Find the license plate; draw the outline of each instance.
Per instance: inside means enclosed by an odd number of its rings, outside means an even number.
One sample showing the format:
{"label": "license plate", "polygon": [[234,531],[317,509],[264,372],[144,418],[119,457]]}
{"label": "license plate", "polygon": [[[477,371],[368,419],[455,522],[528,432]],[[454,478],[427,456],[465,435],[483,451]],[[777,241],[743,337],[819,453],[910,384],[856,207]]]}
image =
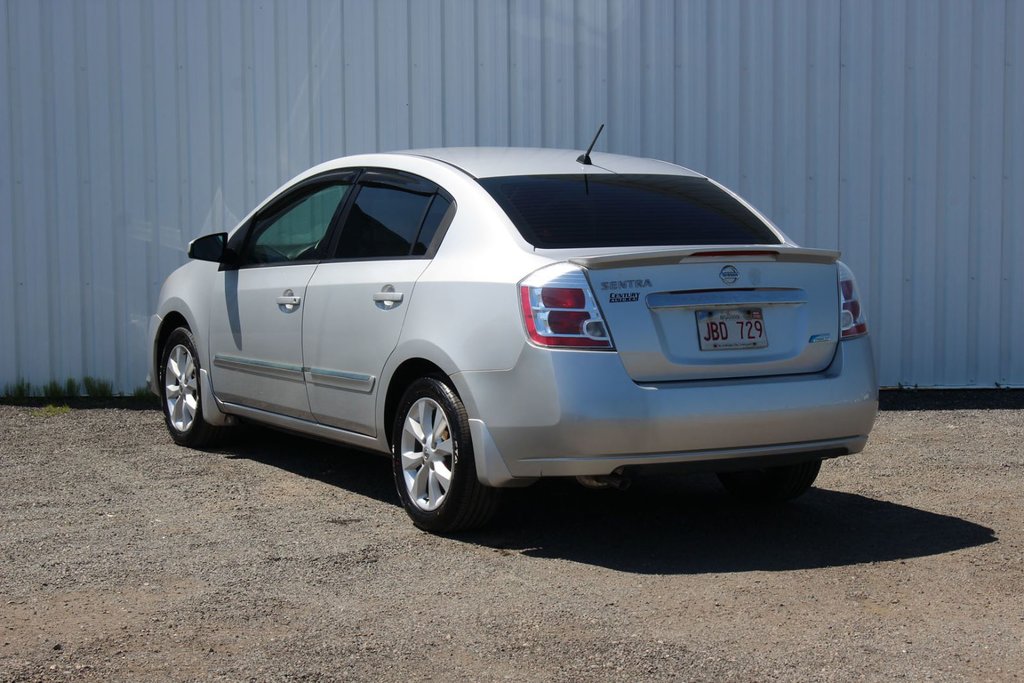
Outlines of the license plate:
{"label": "license plate", "polygon": [[699,344],[701,351],[761,348],[768,347],[768,342],[762,310],[758,308],[744,308],[742,309],[726,309],[696,310],[696,318]]}

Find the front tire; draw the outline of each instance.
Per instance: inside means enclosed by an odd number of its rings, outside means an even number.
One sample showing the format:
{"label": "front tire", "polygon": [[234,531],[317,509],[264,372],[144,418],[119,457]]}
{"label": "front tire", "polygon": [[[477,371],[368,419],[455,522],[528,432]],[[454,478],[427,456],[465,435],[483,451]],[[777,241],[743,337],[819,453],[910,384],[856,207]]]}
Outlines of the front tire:
{"label": "front tire", "polygon": [[180,445],[193,448],[209,447],[219,440],[224,430],[210,425],[203,419],[199,360],[194,339],[188,328],[180,327],[172,331],[164,344],[161,355],[160,374],[161,402],[167,428],[173,440]]}
{"label": "front tire", "polygon": [[737,472],[722,472],[717,475],[722,486],[732,495],[743,502],[757,504],[776,504],[791,500],[805,493],[813,484],[820,470],[821,460],[816,460],[792,465]]}
{"label": "front tire", "polygon": [[490,521],[497,509],[500,490],[480,484],[477,476],[467,416],[463,402],[447,383],[436,377],[426,377],[417,380],[407,389],[399,404],[392,430],[393,471],[396,488],[404,508],[417,527],[430,532],[447,533],[481,527]]}

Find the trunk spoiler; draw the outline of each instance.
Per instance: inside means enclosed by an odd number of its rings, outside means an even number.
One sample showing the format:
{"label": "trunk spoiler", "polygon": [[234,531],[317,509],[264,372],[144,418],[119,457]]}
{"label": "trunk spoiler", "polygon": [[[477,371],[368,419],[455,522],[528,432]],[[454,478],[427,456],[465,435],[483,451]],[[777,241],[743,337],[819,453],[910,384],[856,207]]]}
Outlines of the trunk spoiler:
{"label": "trunk spoiler", "polygon": [[752,245],[748,246],[711,246],[682,248],[654,251],[631,252],[569,258],[569,262],[591,270],[597,270],[636,266],[648,266],[676,264],[691,259],[716,258],[728,260],[747,261],[772,260],[782,262],[796,262],[830,264],[836,262],[841,254],[837,251],[780,245]]}

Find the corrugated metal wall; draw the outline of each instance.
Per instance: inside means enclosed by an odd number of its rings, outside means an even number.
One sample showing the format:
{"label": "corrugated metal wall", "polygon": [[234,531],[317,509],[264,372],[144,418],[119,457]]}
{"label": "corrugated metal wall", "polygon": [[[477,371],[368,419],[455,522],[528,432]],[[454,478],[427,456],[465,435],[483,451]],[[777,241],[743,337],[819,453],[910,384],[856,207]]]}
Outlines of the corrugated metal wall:
{"label": "corrugated metal wall", "polygon": [[1024,198],[1024,3],[1014,0],[941,1],[845,0],[636,2],[621,0],[536,1],[396,0],[338,2],[0,0],[0,285],[8,302],[0,329],[0,383],[98,376],[127,392],[144,382],[144,332],[162,280],[183,258],[189,238],[234,225],[257,201],[295,173],[328,158],[365,151],[441,145],[529,145],[585,147],[599,122],[608,123],[598,149],[669,159],[709,174],[741,192],[806,246],[841,247],[866,293],[882,383],[929,386],[1024,385]]}

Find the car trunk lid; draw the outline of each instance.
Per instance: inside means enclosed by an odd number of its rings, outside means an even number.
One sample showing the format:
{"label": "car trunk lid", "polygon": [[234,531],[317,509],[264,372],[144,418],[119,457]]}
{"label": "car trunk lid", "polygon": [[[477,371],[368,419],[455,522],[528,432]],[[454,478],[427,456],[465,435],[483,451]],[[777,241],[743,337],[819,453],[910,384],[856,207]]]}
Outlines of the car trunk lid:
{"label": "car trunk lid", "polygon": [[838,252],[781,245],[754,245],[749,247],[717,246],[578,257],[569,260],[585,270],[626,371],[637,382],[654,382],[715,379],[820,372],[832,362],[839,336],[839,296],[836,263]]}

